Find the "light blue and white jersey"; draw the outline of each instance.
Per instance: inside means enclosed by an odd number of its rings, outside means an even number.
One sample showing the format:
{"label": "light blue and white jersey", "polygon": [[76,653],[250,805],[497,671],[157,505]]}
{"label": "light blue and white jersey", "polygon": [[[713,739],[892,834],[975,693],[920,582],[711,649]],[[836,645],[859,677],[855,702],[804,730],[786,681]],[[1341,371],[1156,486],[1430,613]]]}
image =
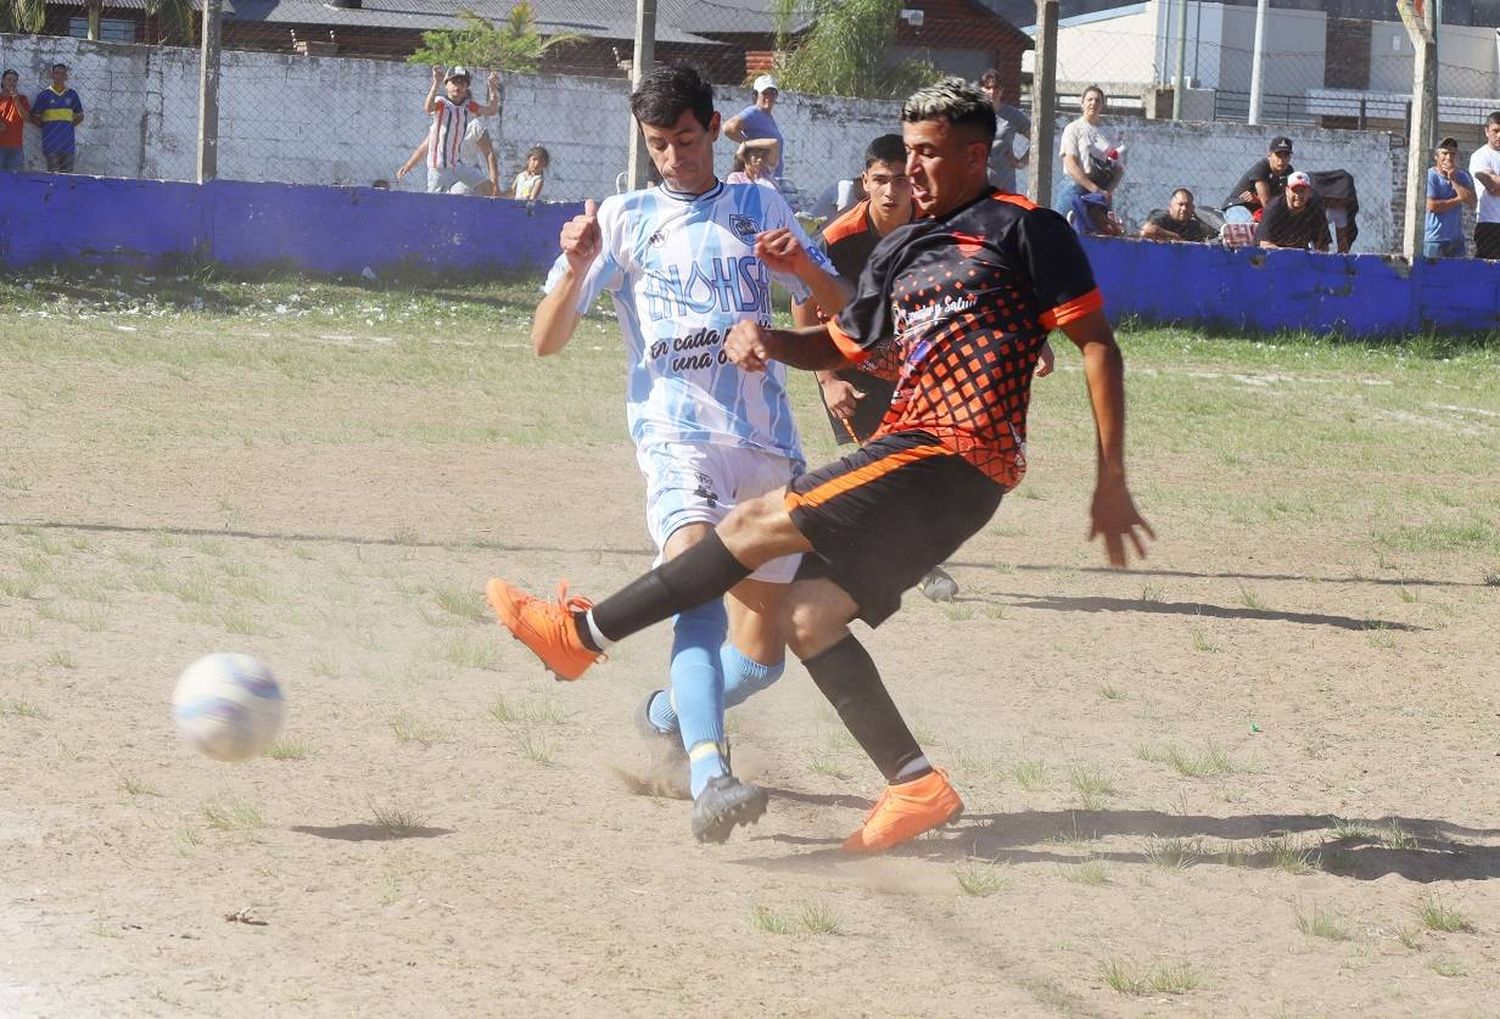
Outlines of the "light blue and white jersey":
{"label": "light blue and white jersey", "polygon": [[[604,290],[612,294],[629,360],[627,412],[631,436],[641,452],[664,443],[699,443],[759,449],[802,462],[798,431],[786,395],[784,366],[773,362],[765,372],[745,372],[724,360],[723,342],[731,326],[746,319],[771,322],[770,279],[774,278],[801,302],[810,296],[807,286],[791,275],[770,272],[752,251],[757,233],[783,226],[791,229],[819,267],[833,275],[831,264],[806,236],[783,198],[772,189],[750,184],[717,184],[702,196],[685,196],[657,187],[605,198],[597,213],[603,247],[585,277],[577,310],[584,313]],[[548,277],[545,290],[553,290],[566,268],[566,257],[560,256]]]}

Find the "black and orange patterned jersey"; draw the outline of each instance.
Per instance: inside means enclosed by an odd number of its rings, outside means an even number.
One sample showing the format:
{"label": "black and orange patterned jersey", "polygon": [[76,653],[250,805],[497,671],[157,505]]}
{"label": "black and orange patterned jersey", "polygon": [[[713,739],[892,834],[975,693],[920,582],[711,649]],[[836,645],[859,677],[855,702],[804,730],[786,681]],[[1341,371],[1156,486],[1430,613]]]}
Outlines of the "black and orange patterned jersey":
{"label": "black and orange patterned jersey", "polygon": [[876,435],[907,431],[926,431],[1006,489],[1018,484],[1025,472],[1026,416],[1033,368],[1049,331],[1101,308],[1103,302],[1078,238],[1060,215],[1012,193],[990,192],[939,219],[921,219],[890,233],[875,249],[862,275],[854,298],[828,327],[849,362],[868,372],[896,380],[895,395]]}

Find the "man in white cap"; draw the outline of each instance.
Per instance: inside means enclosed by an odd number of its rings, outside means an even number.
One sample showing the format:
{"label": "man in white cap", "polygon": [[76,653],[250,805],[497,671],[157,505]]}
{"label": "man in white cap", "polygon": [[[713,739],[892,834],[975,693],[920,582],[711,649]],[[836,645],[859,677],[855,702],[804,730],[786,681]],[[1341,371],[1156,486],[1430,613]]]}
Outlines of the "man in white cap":
{"label": "man in white cap", "polygon": [[772,174],[780,185],[786,165],[786,148],[783,136],[772,112],[779,96],[777,81],[772,75],[762,74],[753,81],[754,102],[722,125],[723,134],[738,143],[759,139],[774,139],[778,144],[781,159]]}
{"label": "man in white cap", "polygon": [[1332,243],[1331,234],[1323,205],[1314,194],[1309,174],[1299,171],[1289,173],[1283,195],[1272,198],[1265,208],[1257,230],[1256,239],[1262,248],[1287,248],[1328,252]]}

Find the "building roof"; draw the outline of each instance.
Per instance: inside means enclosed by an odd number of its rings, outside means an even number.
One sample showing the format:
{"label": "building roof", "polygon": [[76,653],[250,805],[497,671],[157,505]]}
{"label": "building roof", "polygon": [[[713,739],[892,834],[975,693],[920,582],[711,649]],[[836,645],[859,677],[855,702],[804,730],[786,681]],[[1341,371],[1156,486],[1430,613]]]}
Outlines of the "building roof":
{"label": "building roof", "polygon": [[[234,20],[241,23],[306,24],[426,31],[461,27],[457,4],[440,0],[364,0],[360,8],[337,7],[317,0],[236,0]],[[626,3],[579,0],[535,0],[532,6],[538,29],[545,36],[574,33],[607,40],[633,41],[635,33],[633,11]],[[659,16],[656,38],[660,43],[717,46],[718,42],[687,31]],[[461,6],[496,23],[508,18],[514,0],[475,0]]]}

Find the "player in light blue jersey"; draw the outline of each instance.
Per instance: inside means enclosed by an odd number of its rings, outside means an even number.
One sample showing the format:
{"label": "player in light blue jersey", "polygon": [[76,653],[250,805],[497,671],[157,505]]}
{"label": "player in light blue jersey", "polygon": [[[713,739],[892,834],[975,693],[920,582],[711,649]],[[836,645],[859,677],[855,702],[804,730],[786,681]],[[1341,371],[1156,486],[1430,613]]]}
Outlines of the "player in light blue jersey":
{"label": "player in light blue jersey", "polygon": [[[561,231],[561,254],[551,272],[531,330],[535,349],[542,357],[558,352],[570,340],[583,314],[603,291],[612,294],[627,353],[629,427],[648,489],[647,522],[663,560],[674,558],[705,538],[736,504],[783,487],[804,469],[803,457],[780,366],[763,373],[742,371],[726,361],[722,345],[733,325],[748,320],[770,325],[772,279],[803,301],[814,299],[824,308],[841,309],[851,291],[802,231],[784,200],[770,188],[719,182],[713,170],[713,147],[720,128],[711,86],[692,68],[668,65],[645,76],[630,101],[662,185],[592,202]],[[643,725],[660,735],[679,733],[690,767],[694,836],[703,841],[724,841],[737,825],[756,821],[766,809],[766,792],[731,775],[723,729],[723,709],[775,681],[784,667],[785,647],[777,611],[801,557],[790,556],[767,563],[730,592],[727,613],[723,600],[685,612],[675,619],[670,695],[656,690],[637,713]],[[490,599],[507,625],[502,600]]]}

